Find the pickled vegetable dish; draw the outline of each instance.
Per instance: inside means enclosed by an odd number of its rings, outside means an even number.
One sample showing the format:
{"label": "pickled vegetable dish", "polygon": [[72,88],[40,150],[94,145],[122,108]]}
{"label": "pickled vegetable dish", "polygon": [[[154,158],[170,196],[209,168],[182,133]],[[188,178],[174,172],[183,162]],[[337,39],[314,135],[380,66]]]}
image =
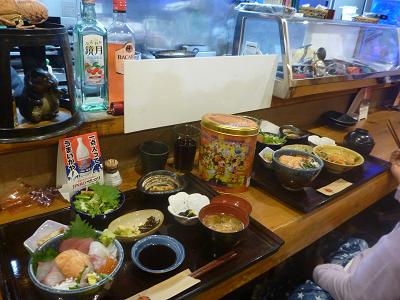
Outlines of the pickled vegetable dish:
{"label": "pickled vegetable dish", "polygon": [[159,225],[160,221],[161,220],[157,220],[154,216],[150,216],[146,221],[145,223],[138,226],[129,226],[119,225],[116,230],[115,229],[113,233],[116,235],[124,237],[130,237],[144,233],[149,231]]}

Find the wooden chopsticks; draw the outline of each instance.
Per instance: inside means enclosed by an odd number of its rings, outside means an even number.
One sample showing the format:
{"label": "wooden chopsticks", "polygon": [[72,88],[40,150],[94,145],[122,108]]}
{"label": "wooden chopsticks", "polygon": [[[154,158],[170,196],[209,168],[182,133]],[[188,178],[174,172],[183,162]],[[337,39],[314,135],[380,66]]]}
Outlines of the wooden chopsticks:
{"label": "wooden chopsticks", "polygon": [[396,144],[399,149],[400,147],[400,140],[398,136],[390,119],[389,118],[387,125],[388,128],[390,133],[395,141]]}
{"label": "wooden chopsticks", "polygon": [[235,257],[236,257],[237,253],[238,252],[232,251],[231,251],[227,253],[214,260],[200,268],[196,270],[189,275],[190,276],[194,278],[198,278],[199,277],[205,273],[229,261]]}

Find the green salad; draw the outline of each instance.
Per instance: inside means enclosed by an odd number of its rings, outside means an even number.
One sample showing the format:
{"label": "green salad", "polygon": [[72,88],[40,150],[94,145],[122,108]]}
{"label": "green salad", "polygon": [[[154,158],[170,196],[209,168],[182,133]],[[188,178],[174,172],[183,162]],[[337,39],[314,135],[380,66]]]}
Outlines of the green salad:
{"label": "green salad", "polygon": [[106,214],[110,212],[118,207],[120,203],[120,192],[117,188],[110,186],[100,184],[96,182],[96,184],[89,186],[88,190],[82,190],[75,196],[74,205],[77,210],[81,212],[86,213],[93,217],[97,215]]}
{"label": "green salad", "polygon": [[268,133],[262,133],[264,132],[260,133],[262,136],[262,142],[266,144],[272,144],[276,145],[283,144],[286,142],[286,138],[284,137],[280,137],[276,135]]}

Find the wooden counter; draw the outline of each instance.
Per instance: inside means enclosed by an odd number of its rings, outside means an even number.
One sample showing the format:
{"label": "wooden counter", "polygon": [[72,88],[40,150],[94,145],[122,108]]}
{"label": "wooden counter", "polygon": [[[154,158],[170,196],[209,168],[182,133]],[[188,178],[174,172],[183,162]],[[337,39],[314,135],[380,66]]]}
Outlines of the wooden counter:
{"label": "wooden counter", "polygon": [[[396,188],[396,183],[389,172],[385,172],[359,187],[344,194],[335,200],[308,214],[304,214],[293,210],[256,188],[250,187],[249,191],[240,195],[251,203],[253,207],[252,217],[279,235],[285,242],[281,249],[272,256],[261,261],[233,277],[197,296],[196,299],[218,299],[260,275],[266,272],[286,259],[315,241],[344,222],[360,212]],[[368,129],[375,139],[376,145],[372,154],[387,161],[392,151],[396,148],[395,144],[386,127],[386,120],[390,118],[396,128],[400,128],[400,114],[396,112],[382,111],[370,114],[368,120],[360,122],[357,126]],[[32,210],[21,215],[15,214],[11,215],[4,212],[0,213],[0,224],[31,215],[67,206],[67,204],[60,201],[53,207],[41,210]],[[122,190],[133,189],[139,176],[131,167],[120,171],[123,178]],[[324,127],[310,129],[315,133],[333,138],[340,143],[347,131],[337,131]]]}

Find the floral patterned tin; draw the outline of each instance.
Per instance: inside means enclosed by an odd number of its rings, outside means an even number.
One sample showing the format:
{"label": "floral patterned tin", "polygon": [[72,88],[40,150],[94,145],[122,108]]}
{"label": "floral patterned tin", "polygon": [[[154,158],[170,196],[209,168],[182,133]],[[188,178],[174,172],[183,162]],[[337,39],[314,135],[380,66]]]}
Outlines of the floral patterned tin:
{"label": "floral patterned tin", "polygon": [[217,190],[223,192],[243,192],[249,187],[255,150],[256,141],[259,130],[259,125],[255,120],[247,117],[224,114],[214,114],[210,113],[203,116],[201,123],[201,132],[199,154],[199,173],[200,177],[211,185]]}

